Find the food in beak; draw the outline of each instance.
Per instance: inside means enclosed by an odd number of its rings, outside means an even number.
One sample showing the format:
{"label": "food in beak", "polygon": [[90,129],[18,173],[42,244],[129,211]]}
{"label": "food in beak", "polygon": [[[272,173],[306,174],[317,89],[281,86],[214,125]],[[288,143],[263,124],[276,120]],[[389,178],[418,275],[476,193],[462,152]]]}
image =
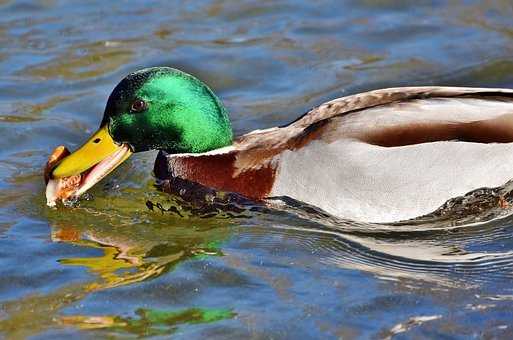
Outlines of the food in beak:
{"label": "food in beak", "polygon": [[80,187],[82,180],[82,174],[62,178],[54,179],[51,178],[51,173],[54,167],[64,158],[70,154],[69,150],[63,146],[57,146],[49,157],[44,169],[44,175],[46,186],[46,192],[47,206],[54,207],[59,200],[65,203],[77,197],[76,193]]}
{"label": "food in beak", "polygon": [[110,173],[132,154],[130,147],[126,143],[118,146],[113,147],[110,154],[108,154],[96,163],[94,162],[87,168],[80,173],[76,173],[72,175],[59,177],[54,176],[55,169],[62,165],[61,163],[65,158],[69,160],[72,156],[74,162],[79,162],[83,160],[79,150],[70,156],[70,152],[63,146],[59,146],[53,151],[48,160],[45,167],[46,195],[47,205],[53,207],[60,201],[65,205],[77,200],[83,194]]}

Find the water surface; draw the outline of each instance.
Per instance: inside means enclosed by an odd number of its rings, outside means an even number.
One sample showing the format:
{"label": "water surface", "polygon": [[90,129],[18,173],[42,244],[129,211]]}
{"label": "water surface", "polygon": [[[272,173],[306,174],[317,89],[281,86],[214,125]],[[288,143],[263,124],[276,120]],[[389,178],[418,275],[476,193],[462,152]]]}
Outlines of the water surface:
{"label": "water surface", "polygon": [[[76,208],[51,210],[45,206],[41,168],[49,152],[60,143],[74,149],[98,126],[108,94],[124,75],[139,68],[160,65],[180,68],[206,81],[227,104],[237,135],[258,128],[283,124],[328,99],[374,88],[407,85],[455,85],[513,87],[513,7],[510,1],[465,2],[368,0],[362,1],[174,1],[116,2],[92,1],[85,4],[60,0],[22,1],[0,0],[0,239],[0,333],[7,338],[48,338],[77,336],[81,338],[152,336],[156,337],[265,338],[513,337],[513,218],[499,208],[471,217],[453,216],[406,225],[374,226],[342,223],[300,206],[290,211],[246,207],[233,216],[223,213],[211,217],[191,213],[173,199],[155,190],[151,170],[155,153],[140,154],[91,191],[93,198]],[[148,208],[148,200],[164,208],[178,207],[181,215]]]}

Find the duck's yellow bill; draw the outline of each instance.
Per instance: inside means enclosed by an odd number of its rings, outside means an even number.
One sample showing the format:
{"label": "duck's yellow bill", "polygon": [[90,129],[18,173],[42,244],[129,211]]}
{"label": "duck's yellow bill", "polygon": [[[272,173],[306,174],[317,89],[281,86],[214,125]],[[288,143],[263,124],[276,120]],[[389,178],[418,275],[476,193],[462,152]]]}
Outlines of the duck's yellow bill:
{"label": "duck's yellow bill", "polygon": [[104,125],[89,138],[81,147],[61,161],[51,173],[53,178],[60,178],[78,175],[116,154],[122,152],[122,157],[116,157],[116,163],[114,167],[108,170],[111,171],[129,157],[132,153],[126,145],[120,144],[119,145],[114,142],[108,131],[107,125]]}
{"label": "duck's yellow bill", "polygon": [[111,137],[108,132],[107,126],[102,126],[88,141],[77,150],[62,159],[53,170],[50,169],[46,170],[49,175],[46,190],[47,204],[54,207],[58,200],[65,201],[73,198],[77,198],[101,180],[116,168],[132,154],[130,147],[126,144],[116,144]]}

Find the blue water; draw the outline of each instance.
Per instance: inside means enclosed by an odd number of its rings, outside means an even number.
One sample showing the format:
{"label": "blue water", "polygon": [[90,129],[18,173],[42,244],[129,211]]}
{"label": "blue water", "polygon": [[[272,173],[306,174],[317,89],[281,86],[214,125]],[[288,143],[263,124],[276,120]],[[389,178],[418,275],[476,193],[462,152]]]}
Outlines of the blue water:
{"label": "blue water", "polygon": [[365,0],[361,1],[215,1],[75,2],[51,0],[21,1],[0,0],[0,201],[0,332],[4,338],[124,337],[229,338],[508,338],[513,336],[513,219],[505,214],[494,221],[471,225],[472,217],[462,221],[446,220],[393,228],[333,224],[330,219],[284,211],[248,210],[236,218],[190,216],[184,217],[147,209],[146,201],[177,207],[176,200],[156,191],[151,171],[155,153],[139,154],[91,191],[92,199],[75,208],[48,209],[45,205],[42,167],[50,151],[60,143],[74,149],[98,126],[109,93],[124,75],[139,68],[159,65],[176,67],[193,74],[208,83],[228,106],[236,133],[283,124],[328,99],[381,87],[409,85],[449,85],[513,87],[513,6],[510,1],[466,2]]}

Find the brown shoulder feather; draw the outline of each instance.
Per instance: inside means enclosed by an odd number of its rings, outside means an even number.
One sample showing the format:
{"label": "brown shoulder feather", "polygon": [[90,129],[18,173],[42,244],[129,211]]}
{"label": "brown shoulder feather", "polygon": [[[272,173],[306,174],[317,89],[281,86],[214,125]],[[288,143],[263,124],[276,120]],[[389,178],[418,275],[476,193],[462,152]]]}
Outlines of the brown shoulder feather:
{"label": "brown shoulder feather", "polygon": [[[235,143],[235,147],[241,151],[235,164],[238,169],[254,168],[271,161],[275,156],[286,150],[294,150],[302,147],[311,141],[322,138],[329,142],[344,137],[337,130],[339,123],[333,119],[354,112],[381,106],[421,99],[440,98],[484,98],[502,101],[513,101],[513,90],[509,89],[449,87],[400,87],[396,88],[381,89],[343,97],[327,102],[311,110],[295,121],[283,127],[260,130],[241,136]],[[454,139],[459,134],[466,134],[467,140],[471,140],[479,128],[479,124],[464,126],[451,134],[451,127],[446,128],[449,132],[438,131],[437,129],[420,140],[424,141],[437,140],[445,138]],[[397,131],[388,131],[391,133],[380,136],[370,136],[368,142],[389,137]],[[400,140],[409,144],[420,141],[412,137]],[[483,133],[483,139],[493,139],[489,133]],[[402,144],[398,141],[389,146]],[[482,124],[487,126],[490,133],[490,124]]]}
{"label": "brown shoulder feather", "polygon": [[480,88],[427,86],[425,87],[403,87],[380,89],[347,96],[335,99],[322,104],[314,108],[288,126],[308,126],[318,121],[331,118],[352,112],[384,105],[405,101],[409,101],[417,99],[442,98],[468,97],[473,98],[489,98],[493,97],[498,100],[508,100],[513,101],[513,89],[491,88]]}

